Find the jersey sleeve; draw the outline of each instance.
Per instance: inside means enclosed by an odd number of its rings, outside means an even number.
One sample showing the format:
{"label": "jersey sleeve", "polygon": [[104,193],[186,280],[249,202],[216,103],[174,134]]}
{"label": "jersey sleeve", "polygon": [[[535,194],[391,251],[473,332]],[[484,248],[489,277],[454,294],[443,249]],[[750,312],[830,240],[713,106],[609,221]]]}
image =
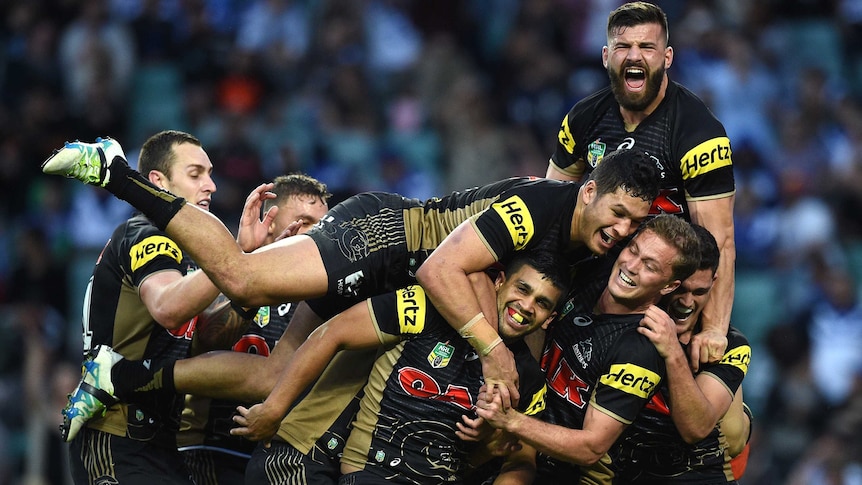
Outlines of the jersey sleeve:
{"label": "jersey sleeve", "polygon": [[487,209],[469,219],[482,240],[497,262],[517,251],[531,248],[533,243],[542,239],[548,232],[568,203],[566,196],[572,190],[568,183],[549,180],[539,180],[510,189],[501,194],[500,198]]}
{"label": "jersey sleeve", "polygon": [[175,270],[185,274],[182,267],[183,253],[179,246],[163,232],[150,224],[130,226],[121,246],[119,257],[123,263],[128,269],[127,273],[130,277],[133,286],[138,287],[149,275],[166,270]]}
{"label": "jersey sleeve", "polygon": [[678,131],[672,142],[676,145],[675,151],[679,156],[678,161],[687,200],[705,200],[729,196],[734,192],[735,186],[732,163],[732,153],[730,141],[724,127],[703,102],[692,93],[684,88],[680,87],[681,92],[677,109],[678,116],[676,124]]}
{"label": "jersey sleeve", "polygon": [[751,358],[751,348],[746,337],[732,326],[728,335],[728,345],[724,355],[720,361],[716,363],[705,365],[701,372],[712,375],[726,386],[732,395],[735,393],[742,382],[747,373]]}
{"label": "jersey sleeve", "polygon": [[609,88],[605,88],[575,104],[562,120],[558,133],[555,148],[549,162],[554,168],[576,180],[581,180],[586,172],[585,158],[584,153],[587,148],[583,146],[588,125],[594,118],[595,112],[603,106],[603,101],[609,94]]}
{"label": "jersey sleeve", "polygon": [[605,361],[590,403],[599,410],[625,424],[630,424],[657,390],[666,373],[664,361],[650,341],[632,328],[623,333],[614,344]]}
{"label": "jersey sleeve", "polygon": [[383,344],[389,344],[437,329],[438,325],[434,317],[438,312],[431,306],[423,288],[417,285],[412,285],[395,291],[376,296],[367,301],[380,339]]}

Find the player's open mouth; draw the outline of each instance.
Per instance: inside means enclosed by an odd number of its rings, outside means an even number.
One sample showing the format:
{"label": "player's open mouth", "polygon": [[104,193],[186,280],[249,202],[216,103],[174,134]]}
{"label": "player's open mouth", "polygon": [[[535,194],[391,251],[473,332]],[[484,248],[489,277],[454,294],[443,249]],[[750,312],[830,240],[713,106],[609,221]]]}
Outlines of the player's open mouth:
{"label": "player's open mouth", "polygon": [[669,308],[668,311],[671,317],[677,320],[685,320],[691,315],[694,310],[693,308],[689,308],[679,303],[672,303]]}
{"label": "player's open mouth", "polygon": [[508,307],[507,310],[510,317],[515,322],[520,325],[524,325],[525,323],[525,318],[517,312],[514,308]]}
{"label": "player's open mouth", "polygon": [[207,199],[205,200],[198,201],[196,205],[205,209],[209,209],[210,205],[210,200]]}
{"label": "player's open mouth", "polygon": [[646,72],[643,68],[635,67],[627,67],[624,72],[624,77],[626,85],[629,89],[638,90],[644,86],[646,82]]}
{"label": "player's open mouth", "polygon": [[637,286],[636,285],[636,283],[630,278],[621,270],[619,272],[619,279],[625,284],[631,287]]}
{"label": "player's open mouth", "polygon": [[615,238],[614,238],[608,234],[604,231],[600,231],[600,235],[601,239],[606,245],[611,246],[616,242]]}

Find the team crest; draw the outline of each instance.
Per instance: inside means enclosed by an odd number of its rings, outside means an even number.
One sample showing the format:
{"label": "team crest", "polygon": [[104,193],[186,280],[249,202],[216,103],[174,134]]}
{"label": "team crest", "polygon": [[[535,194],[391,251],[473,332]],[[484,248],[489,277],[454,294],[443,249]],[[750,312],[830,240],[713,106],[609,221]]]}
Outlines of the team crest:
{"label": "team crest", "polygon": [[261,329],[270,323],[271,315],[271,306],[264,306],[259,308],[259,309],[253,320]]}
{"label": "team crest", "polygon": [[591,360],[592,348],[591,338],[587,339],[587,340],[579,342],[573,346],[573,350],[578,360],[584,369],[586,369],[590,360]]}
{"label": "team crest", "polygon": [[446,343],[438,342],[428,356],[428,360],[431,366],[437,369],[445,367],[448,365],[454,352],[454,348]]}
{"label": "team crest", "polygon": [[380,463],[381,461],[382,463],[385,459],[385,452],[381,450],[380,450],[376,452],[375,456],[375,460]]}
{"label": "team crest", "polygon": [[607,148],[606,144],[601,142],[599,138],[593,142],[588,145],[587,156],[587,162],[591,167],[595,168],[602,159],[605,153]]}
{"label": "team crest", "polygon": [[337,439],[333,437],[327,442],[327,448],[331,450],[332,450],[336,449],[338,445],[338,441]]}

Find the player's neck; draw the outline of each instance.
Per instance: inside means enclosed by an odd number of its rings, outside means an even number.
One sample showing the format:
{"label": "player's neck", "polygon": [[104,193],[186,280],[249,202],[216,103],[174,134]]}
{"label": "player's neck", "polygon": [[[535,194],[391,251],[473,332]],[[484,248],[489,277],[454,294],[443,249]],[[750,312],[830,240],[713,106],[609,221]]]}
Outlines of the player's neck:
{"label": "player's neck", "polygon": [[606,288],[599,297],[594,310],[594,314],[611,314],[620,315],[645,313],[649,307],[657,302],[657,299],[645,301],[641,300],[623,300],[614,297]]}

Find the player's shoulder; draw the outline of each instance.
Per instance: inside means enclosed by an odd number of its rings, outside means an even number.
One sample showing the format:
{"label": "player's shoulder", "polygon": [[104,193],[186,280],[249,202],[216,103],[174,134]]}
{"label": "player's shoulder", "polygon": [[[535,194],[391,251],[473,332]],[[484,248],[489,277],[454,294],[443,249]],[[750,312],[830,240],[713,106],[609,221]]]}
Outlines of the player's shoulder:
{"label": "player's shoulder", "polygon": [[593,113],[600,112],[604,112],[608,105],[616,102],[609,85],[581,99],[575,103],[569,111],[567,115],[570,121],[575,120],[580,120],[586,117],[591,117]]}
{"label": "player's shoulder", "polygon": [[672,103],[672,107],[678,117],[685,119],[712,120],[716,123],[720,123],[718,120],[703,100],[695,93],[683,85],[675,81],[670,80],[668,86],[666,96]]}
{"label": "player's shoulder", "polygon": [[115,245],[117,252],[125,258],[130,258],[132,271],[143,267],[148,263],[161,257],[165,257],[175,261],[179,265],[183,259],[183,252],[177,244],[163,231],[158,228],[148,219],[142,215],[135,215],[120,226],[114,236],[118,238],[110,243]]}
{"label": "player's shoulder", "polygon": [[411,285],[394,291],[374,296],[369,300],[370,308],[380,331],[388,334],[406,337],[435,332],[442,328],[447,329],[451,328],[433,305],[422,287],[418,285]]}
{"label": "player's shoulder", "polygon": [[747,337],[737,328],[731,325],[729,328],[727,336],[728,342],[728,349],[745,346],[750,346],[749,341]]}
{"label": "player's shoulder", "polygon": [[123,227],[125,232],[125,239],[132,241],[139,240],[154,235],[162,235],[167,237],[165,232],[159,229],[146,217],[143,214],[137,213],[120,226]]}

